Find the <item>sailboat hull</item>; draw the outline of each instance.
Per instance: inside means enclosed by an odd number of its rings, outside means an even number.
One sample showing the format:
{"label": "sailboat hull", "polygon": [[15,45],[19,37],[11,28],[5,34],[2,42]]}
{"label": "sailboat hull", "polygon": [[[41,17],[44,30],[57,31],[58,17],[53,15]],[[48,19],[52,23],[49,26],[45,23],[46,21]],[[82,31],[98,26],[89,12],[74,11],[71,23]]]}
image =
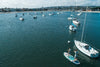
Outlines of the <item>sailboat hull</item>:
{"label": "sailboat hull", "polygon": [[88,49],[90,50],[85,49],[85,46],[89,44],[87,44],[79,41],[74,40],[74,42],[77,48],[84,54],[92,58],[97,58],[99,56],[99,52],[95,50],[95,49],[91,47],[91,48]]}

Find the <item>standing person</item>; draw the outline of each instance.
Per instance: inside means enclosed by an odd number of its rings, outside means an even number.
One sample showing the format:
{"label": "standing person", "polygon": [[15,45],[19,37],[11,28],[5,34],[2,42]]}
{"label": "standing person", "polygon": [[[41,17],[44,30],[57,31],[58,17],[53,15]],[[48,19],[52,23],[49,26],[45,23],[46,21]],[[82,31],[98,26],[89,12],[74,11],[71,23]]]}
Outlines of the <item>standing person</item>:
{"label": "standing person", "polygon": [[75,53],[74,58],[76,59],[78,53],[76,49],[74,52]]}
{"label": "standing person", "polygon": [[68,52],[69,55],[71,51],[71,50],[69,47]]}

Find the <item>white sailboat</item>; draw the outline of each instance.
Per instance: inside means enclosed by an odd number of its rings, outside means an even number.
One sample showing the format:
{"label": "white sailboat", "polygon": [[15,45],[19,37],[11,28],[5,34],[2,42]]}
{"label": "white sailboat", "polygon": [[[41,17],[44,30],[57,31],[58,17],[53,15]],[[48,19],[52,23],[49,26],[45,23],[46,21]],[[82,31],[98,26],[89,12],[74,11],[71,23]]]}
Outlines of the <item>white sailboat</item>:
{"label": "white sailboat", "polygon": [[99,52],[90,46],[88,46],[90,45],[83,42],[75,40],[74,40],[76,47],[83,53],[88,56],[92,58],[95,58],[99,56]]}
{"label": "white sailboat", "polygon": [[84,31],[86,19],[87,14],[85,12],[85,18],[83,27],[82,32],[81,41],[74,40],[74,42],[77,48],[84,54],[92,58],[97,58],[99,56],[99,52],[92,47],[88,45],[90,44],[87,44],[83,42],[82,43]]}

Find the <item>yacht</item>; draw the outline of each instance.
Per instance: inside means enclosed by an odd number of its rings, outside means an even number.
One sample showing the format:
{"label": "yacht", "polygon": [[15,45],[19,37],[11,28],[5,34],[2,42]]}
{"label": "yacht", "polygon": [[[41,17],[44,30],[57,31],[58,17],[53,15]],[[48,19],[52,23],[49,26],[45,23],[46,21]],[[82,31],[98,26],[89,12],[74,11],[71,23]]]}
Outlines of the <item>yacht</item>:
{"label": "yacht", "polygon": [[88,56],[92,58],[95,58],[99,56],[99,52],[87,44],[86,43],[75,40],[74,41],[74,42],[77,48],[83,53]]}

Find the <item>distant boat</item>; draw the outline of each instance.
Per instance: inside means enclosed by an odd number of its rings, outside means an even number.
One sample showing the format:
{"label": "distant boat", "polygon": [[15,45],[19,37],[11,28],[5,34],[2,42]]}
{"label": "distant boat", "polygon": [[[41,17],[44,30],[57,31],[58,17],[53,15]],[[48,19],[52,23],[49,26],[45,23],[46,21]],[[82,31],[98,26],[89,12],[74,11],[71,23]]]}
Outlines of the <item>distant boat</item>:
{"label": "distant boat", "polygon": [[71,25],[69,26],[69,30],[75,32],[77,28],[75,26]]}
{"label": "distant boat", "polygon": [[25,19],[21,17],[18,19],[22,21]]}
{"label": "distant boat", "polygon": [[73,18],[72,17],[68,17],[68,20],[72,20]]}
{"label": "distant boat", "polygon": [[60,14],[58,11],[57,14]]}
{"label": "distant boat", "polygon": [[42,13],[42,17],[45,17],[44,13],[43,15]]}
{"label": "distant boat", "polygon": [[56,14],[54,13],[49,13],[49,16],[54,15]]}
{"label": "distant boat", "polygon": [[64,52],[64,55],[66,58],[67,59],[71,62],[77,65],[81,64],[80,63],[79,60],[75,59],[72,55],[67,53],[68,52]]}
{"label": "distant boat", "polygon": [[74,16],[72,14],[69,16]]}
{"label": "distant boat", "polygon": [[53,14],[49,13],[49,17],[50,16]]}
{"label": "distant boat", "polygon": [[32,17],[35,19],[37,19],[37,16]]}
{"label": "distant boat", "polygon": [[83,13],[81,12],[77,14],[79,16]]}
{"label": "distant boat", "polygon": [[73,19],[73,24],[78,25],[81,23],[76,19]]}

